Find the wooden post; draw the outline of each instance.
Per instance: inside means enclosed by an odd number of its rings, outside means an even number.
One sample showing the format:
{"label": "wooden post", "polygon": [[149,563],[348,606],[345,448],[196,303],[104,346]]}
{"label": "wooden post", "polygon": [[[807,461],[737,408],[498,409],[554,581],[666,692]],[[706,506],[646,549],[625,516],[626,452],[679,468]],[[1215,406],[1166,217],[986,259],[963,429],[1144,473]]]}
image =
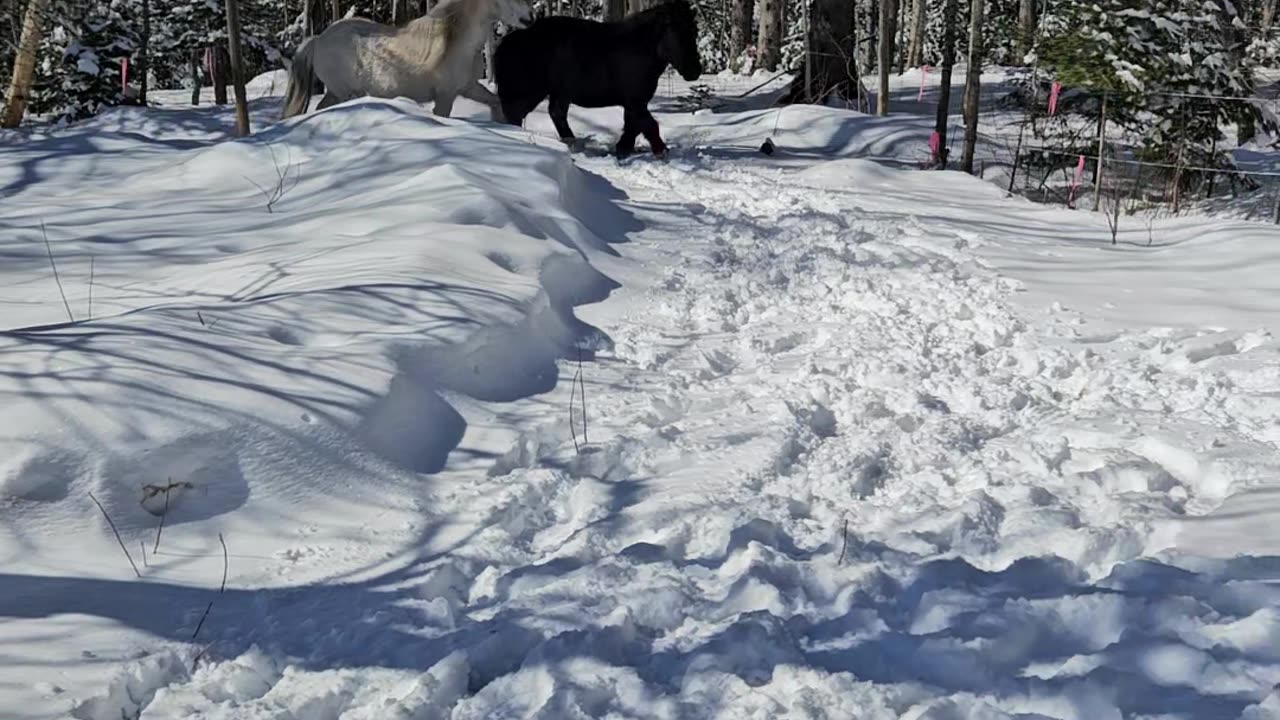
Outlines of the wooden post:
{"label": "wooden post", "polygon": [[199,104],[201,89],[200,56],[198,50],[192,49],[190,52],[190,66],[193,84],[191,100],[191,105],[195,106]]}
{"label": "wooden post", "polygon": [[151,27],[151,5],[150,0],[143,0],[142,8],[143,14],[143,25],[140,51],[139,74],[139,88],[138,99],[140,104],[145,107],[147,103],[148,87],[149,58]]}
{"label": "wooden post", "polygon": [[1101,208],[1100,200],[1104,169],[1104,142],[1105,136],[1108,93],[1104,91],[1102,101],[1097,144],[1097,169],[1095,175],[1095,212]]}
{"label": "wooden post", "polygon": [[946,169],[948,157],[948,131],[950,120],[951,88],[956,50],[956,29],[955,24],[957,20],[958,0],[946,0],[943,9],[944,17],[943,21],[944,25],[943,50],[940,92],[935,121],[935,131],[939,136],[937,165],[939,169]]}
{"label": "wooden post", "polygon": [[236,115],[236,136],[241,137],[247,136],[250,131],[244,75],[241,53],[240,22],[238,0],[226,0],[226,9],[228,29],[229,56],[235,97]]}
{"label": "wooden post", "polygon": [[880,6],[879,16],[878,67],[878,73],[877,116],[885,116],[889,115],[889,76],[894,54],[896,8],[894,0],[879,0]]}
{"label": "wooden post", "polygon": [[984,52],[983,33],[985,9],[983,0],[972,0],[971,8],[968,62],[963,108],[965,123],[965,132],[961,168],[965,173],[973,174],[978,129],[981,85],[980,77]]}

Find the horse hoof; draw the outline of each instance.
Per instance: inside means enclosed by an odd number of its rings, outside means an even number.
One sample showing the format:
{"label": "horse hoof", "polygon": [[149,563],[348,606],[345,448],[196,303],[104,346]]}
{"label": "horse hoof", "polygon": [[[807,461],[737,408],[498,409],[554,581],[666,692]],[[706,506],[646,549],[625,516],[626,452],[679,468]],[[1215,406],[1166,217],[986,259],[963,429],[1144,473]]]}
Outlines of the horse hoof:
{"label": "horse hoof", "polygon": [[660,160],[666,160],[668,157],[668,148],[664,147],[653,150],[654,157]]}

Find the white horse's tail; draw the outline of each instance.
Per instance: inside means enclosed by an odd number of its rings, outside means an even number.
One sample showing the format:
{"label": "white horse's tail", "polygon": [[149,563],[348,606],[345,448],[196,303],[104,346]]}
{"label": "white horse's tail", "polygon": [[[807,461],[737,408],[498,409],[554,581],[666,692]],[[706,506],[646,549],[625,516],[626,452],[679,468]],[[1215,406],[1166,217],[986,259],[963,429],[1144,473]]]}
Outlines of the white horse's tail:
{"label": "white horse's tail", "polygon": [[283,120],[308,111],[314,80],[312,57],[314,52],[315,42],[315,36],[306,40],[299,48],[288,67],[289,80],[286,91],[282,116]]}

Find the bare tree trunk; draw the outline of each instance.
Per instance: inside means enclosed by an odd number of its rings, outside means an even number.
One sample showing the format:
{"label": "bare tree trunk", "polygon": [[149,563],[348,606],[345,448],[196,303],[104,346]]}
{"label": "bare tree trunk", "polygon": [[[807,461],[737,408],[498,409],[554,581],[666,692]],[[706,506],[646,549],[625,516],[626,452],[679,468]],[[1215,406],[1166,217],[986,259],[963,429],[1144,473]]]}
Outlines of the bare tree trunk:
{"label": "bare tree trunk", "polygon": [[878,67],[879,79],[879,89],[877,97],[877,115],[886,116],[889,112],[889,77],[894,54],[894,42],[896,18],[896,0],[880,0],[879,47]]}
{"label": "bare tree trunk", "polygon": [[1264,0],[1261,13],[1261,19],[1260,24],[1264,34],[1264,38],[1269,39],[1270,31],[1274,21],[1276,6],[1276,0]]}
{"label": "bare tree trunk", "polygon": [[214,92],[216,105],[224,105],[228,103],[227,93],[229,61],[227,59],[227,50],[221,46],[212,46],[206,50],[209,61],[209,69]]}
{"label": "bare tree trunk", "polygon": [[191,100],[191,104],[194,106],[199,104],[202,80],[200,70],[199,50],[192,50],[190,54],[190,66],[193,84]]}
{"label": "bare tree trunk", "polygon": [[856,100],[863,95],[858,70],[857,26],[854,15],[854,3],[844,0],[815,0],[809,11],[809,53],[805,58],[805,67],[796,74],[779,102],[783,104],[799,103],[821,104],[830,96],[834,95]]}
{"label": "bare tree trunk", "polygon": [[909,47],[907,63],[909,67],[920,67],[923,63],[923,35],[927,6],[927,0],[914,0],[911,24],[911,32],[909,38]]}
{"label": "bare tree trunk", "polygon": [[235,96],[236,122],[236,135],[240,137],[247,136],[250,131],[244,73],[241,52],[240,20],[238,0],[226,0],[226,7],[230,68]]}
{"label": "bare tree trunk", "polygon": [[341,0],[331,0],[330,4],[331,14],[329,24],[336,22],[342,17]]}
{"label": "bare tree trunk", "polygon": [[[862,35],[868,38],[876,38],[878,26],[878,3],[883,0],[856,0],[861,2],[863,9]],[[865,69],[869,69],[876,66],[876,62],[878,49],[876,44],[869,41],[858,47],[862,53],[860,67]]]}
{"label": "bare tree trunk", "polygon": [[138,100],[141,105],[146,106],[147,102],[149,62],[149,53],[151,30],[151,5],[150,0],[143,0],[142,8],[143,20],[140,48],[139,74],[140,76]]}
{"label": "bare tree trunk", "polygon": [[750,45],[754,20],[755,0],[731,0],[730,41],[729,51],[732,58],[738,58]]}
{"label": "bare tree trunk", "polygon": [[935,131],[938,135],[938,168],[946,169],[949,154],[948,135],[950,115],[951,90],[953,71],[955,62],[958,14],[957,0],[945,0],[943,11],[943,21],[944,25],[942,67],[940,81],[940,92],[935,123]]}
{"label": "bare tree trunk", "polygon": [[1034,39],[1036,28],[1035,0],[1020,0],[1019,6],[1018,41],[1017,45],[1019,54],[1018,61],[1021,62],[1026,55],[1031,51]]}
{"label": "bare tree trunk", "polygon": [[43,21],[48,11],[49,0],[30,0],[25,14],[21,36],[14,63],[3,115],[0,119],[0,128],[17,128],[23,119],[34,80],[37,56],[44,33]]}
{"label": "bare tree trunk", "polygon": [[895,22],[895,34],[896,38],[894,50],[895,69],[898,75],[903,74],[906,61],[906,29],[908,25],[908,14],[910,9],[907,4],[912,0],[895,0],[894,6]]}
{"label": "bare tree trunk", "polygon": [[783,0],[760,0],[760,16],[758,22],[758,40],[756,56],[756,67],[771,71],[775,71],[780,61],[782,29],[782,14]]}
{"label": "bare tree trunk", "polygon": [[603,20],[608,21],[615,21],[623,19],[626,14],[626,0],[604,0],[604,4],[603,11],[604,15]]}
{"label": "bare tree trunk", "polygon": [[967,61],[967,74],[963,106],[965,123],[965,137],[961,167],[964,172],[973,174],[974,158],[977,138],[980,101],[980,77],[984,53],[983,44],[984,0],[972,0],[969,39],[969,51]]}

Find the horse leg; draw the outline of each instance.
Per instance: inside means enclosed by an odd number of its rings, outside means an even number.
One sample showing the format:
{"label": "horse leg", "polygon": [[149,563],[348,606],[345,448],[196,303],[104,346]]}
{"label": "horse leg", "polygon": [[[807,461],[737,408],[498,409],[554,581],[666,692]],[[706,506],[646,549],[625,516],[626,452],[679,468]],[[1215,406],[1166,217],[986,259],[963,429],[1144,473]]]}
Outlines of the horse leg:
{"label": "horse leg", "polygon": [[463,97],[486,105],[490,108],[491,120],[498,122],[504,122],[503,112],[499,98],[476,80],[463,88],[461,92]]}
{"label": "horse leg", "polygon": [[667,151],[667,146],[660,136],[658,123],[646,107],[642,106],[635,110],[636,125],[649,143],[655,156],[659,158],[665,158]]}
{"label": "horse leg", "polygon": [[449,117],[451,113],[453,105],[456,99],[456,95],[442,92],[436,95],[433,112],[437,117]]}
{"label": "horse leg", "polygon": [[576,138],[568,125],[567,118],[570,103],[566,100],[562,98],[553,96],[549,103],[548,111],[562,142],[572,146],[576,142]]}
{"label": "horse leg", "polygon": [[632,154],[635,149],[635,141],[640,132],[635,115],[630,108],[624,108],[624,126],[622,134],[615,147],[615,153],[619,159],[624,158]]}
{"label": "horse leg", "polygon": [[316,107],[317,112],[318,111],[336,104],[342,101],[331,91],[327,89],[324,95]]}

